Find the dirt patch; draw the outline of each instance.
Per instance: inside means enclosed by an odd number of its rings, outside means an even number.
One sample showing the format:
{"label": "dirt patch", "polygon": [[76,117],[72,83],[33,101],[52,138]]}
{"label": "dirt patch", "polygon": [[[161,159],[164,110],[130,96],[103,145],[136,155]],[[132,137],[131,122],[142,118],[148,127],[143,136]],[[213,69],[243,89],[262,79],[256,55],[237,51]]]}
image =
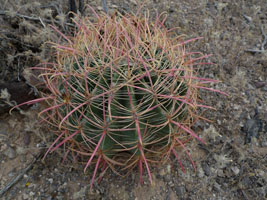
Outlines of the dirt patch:
{"label": "dirt patch", "polygon": [[[91,171],[83,174],[83,166],[73,163],[69,158],[62,164],[62,152],[59,151],[49,155],[44,161],[36,159],[51,143],[51,133],[38,122],[37,115],[39,107],[33,107],[22,114],[16,112],[12,115],[5,114],[0,117],[0,189],[4,187],[25,168],[33,162],[32,166],[13,187],[3,194],[2,199],[263,199],[267,198],[266,176],[267,124],[267,49],[267,45],[263,44],[267,33],[267,10],[265,0],[231,1],[216,2],[203,0],[177,1],[146,0],[144,9],[150,9],[152,17],[156,11],[167,13],[169,17],[166,22],[167,27],[181,27],[177,30],[177,34],[186,34],[188,38],[204,37],[192,45],[192,51],[201,51],[207,54],[214,54],[207,61],[217,63],[212,66],[203,66],[200,70],[200,74],[205,77],[222,80],[215,88],[228,93],[229,97],[203,91],[203,99],[218,110],[205,112],[205,117],[213,119],[214,123],[210,124],[203,122],[196,124],[195,129],[206,141],[207,145],[196,143],[188,145],[191,154],[197,165],[197,170],[195,174],[190,161],[184,156],[183,163],[186,169],[186,173],[182,172],[175,158],[169,164],[153,169],[154,185],[150,185],[147,177],[144,177],[144,185],[139,185],[139,175],[136,170],[129,176],[125,178],[119,177],[108,170],[101,182],[90,192],[89,188]],[[2,1],[0,6],[1,10],[0,22],[1,26],[0,37],[0,81],[5,82],[19,81],[28,82],[21,76],[25,68],[31,67],[51,57],[51,53],[45,45],[45,41],[58,39],[47,26],[53,24],[66,32],[70,29],[66,15],[68,9],[67,1],[61,0],[39,1]],[[123,12],[136,11],[139,0],[128,1],[114,0],[108,2],[109,13],[117,9]],[[99,10],[103,9],[100,1],[90,1],[90,5]]]}

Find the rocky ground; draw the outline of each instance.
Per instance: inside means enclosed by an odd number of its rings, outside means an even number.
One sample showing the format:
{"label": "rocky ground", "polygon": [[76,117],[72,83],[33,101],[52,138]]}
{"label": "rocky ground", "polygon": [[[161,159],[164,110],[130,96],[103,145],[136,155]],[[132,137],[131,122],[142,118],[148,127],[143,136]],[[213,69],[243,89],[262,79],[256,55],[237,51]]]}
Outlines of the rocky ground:
{"label": "rocky ground", "polygon": [[[197,169],[196,174],[186,156],[183,161],[187,170],[184,174],[176,161],[154,169],[152,173],[154,182],[151,187],[146,176],[143,186],[138,184],[139,176],[137,170],[125,178],[115,175],[108,171],[101,182],[95,185],[93,190],[89,191],[90,171],[84,175],[82,166],[67,159],[63,165],[60,151],[51,154],[44,160],[40,159],[52,140],[50,131],[38,122],[37,113],[42,105],[32,107],[20,113],[15,111],[11,116],[7,112],[7,104],[11,106],[16,102],[35,98],[35,94],[25,70],[37,64],[42,60],[49,59],[50,52],[45,43],[49,40],[56,40],[56,35],[50,31],[49,24],[54,24],[67,33],[70,25],[66,17],[68,9],[68,4],[66,0],[33,1],[13,0],[0,0],[0,87],[1,91],[0,110],[0,199],[134,199],[138,200],[145,199],[193,199],[248,199],[267,199],[267,156],[267,8],[265,0],[210,1],[206,0],[144,0],[144,9],[150,10],[153,17],[155,11],[164,12],[169,16],[166,22],[167,27],[181,27],[177,30],[177,34],[186,34],[188,39],[202,35],[203,39],[192,44],[192,50],[197,50],[207,54],[214,54],[208,60],[218,64],[211,66],[203,66],[200,70],[201,76],[222,80],[222,82],[213,87],[229,94],[229,97],[203,91],[203,99],[210,105],[214,106],[218,110],[205,112],[204,116],[214,121],[213,123],[199,122],[195,128],[197,133],[205,139],[208,145],[203,145],[196,142],[188,145],[192,158],[196,161]],[[126,1],[118,0],[108,0],[107,8],[111,12],[117,9],[124,12],[135,12],[141,1],[135,0]],[[103,10],[101,1],[92,0],[87,2],[99,11]],[[20,88],[26,92],[17,93],[10,85]],[[5,94],[5,88],[9,88],[10,97]],[[90,15],[89,11],[85,8],[84,15]]]}

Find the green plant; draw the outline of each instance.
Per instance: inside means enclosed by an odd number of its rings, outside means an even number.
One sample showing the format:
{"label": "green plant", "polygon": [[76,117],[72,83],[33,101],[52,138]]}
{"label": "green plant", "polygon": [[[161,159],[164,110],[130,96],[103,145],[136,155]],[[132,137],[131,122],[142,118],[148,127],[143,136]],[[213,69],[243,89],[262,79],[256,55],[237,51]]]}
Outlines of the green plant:
{"label": "green plant", "polygon": [[183,147],[194,167],[195,166],[184,144],[194,138],[203,142],[190,128],[200,117],[196,114],[199,107],[212,108],[199,103],[199,89],[205,89],[220,92],[214,89],[206,87],[206,83],[217,82],[214,80],[197,77],[197,66],[210,63],[202,63],[201,60],[209,56],[196,52],[186,52],[186,44],[199,38],[183,41],[181,36],[177,36],[163,26],[165,18],[161,20],[161,16],[157,16],[154,23],[149,22],[149,17],[138,15],[124,15],[118,14],[111,17],[103,14],[99,15],[95,13],[96,18],[92,21],[88,18],[73,20],[77,27],[75,34],[71,37],[63,34],[54,27],[57,32],[61,35],[64,42],[53,43],[56,52],[55,63],[47,63],[35,68],[44,71],[41,75],[49,92],[39,99],[24,103],[30,104],[42,101],[46,102],[49,106],[39,113],[43,121],[55,127],[58,136],[47,152],[52,152],[64,144],[68,144],[69,151],[80,156],[85,163],[85,170],[94,163],[94,170],[91,185],[94,181],[98,168],[104,170],[108,167],[114,170],[116,165],[129,172],[138,165],[140,176],[142,182],[143,166],[147,171],[151,182],[150,164],[164,163],[173,154],[177,159],[182,169],[184,169],[177,152],[178,147]]}

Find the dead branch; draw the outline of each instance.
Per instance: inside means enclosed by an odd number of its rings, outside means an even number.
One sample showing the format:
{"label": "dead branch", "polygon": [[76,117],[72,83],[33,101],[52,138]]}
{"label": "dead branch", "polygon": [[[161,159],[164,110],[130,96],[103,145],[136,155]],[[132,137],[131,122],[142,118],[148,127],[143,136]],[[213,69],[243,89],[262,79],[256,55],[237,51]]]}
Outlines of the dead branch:
{"label": "dead branch", "polygon": [[[53,23],[53,22],[57,24],[57,25],[61,25],[61,23],[60,22],[56,20],[54,21],[46,19],[39,20],[41,19],[40,17],[36,17],[28,16],[17,13],[16,12],[15,16],[26,19],[27,20],[35,21],[38,22],[42,23],[43,22],[49,23]],[[4,15],[9,16],[8,12],[3,10],[0,10],[0,15]],[[72,27],[76,27],[73,24],[69,23],[63,23],[66,25]]]}
{"label": "dead branch", "polygon": [[266,50],[264,48],[267,42],[267,34],[265,34],[264,29],[262,24],[261,29],[261,31],[264,38],[264,39],[261,45],[261,50],[265,51],[263,50]]}
{"label": "dead branch", "polygon": [[252,49],[249,49],[245,50],[245,51],[253,53],[264,53],[266,50]]}
{"label": "dead branch", "polygon": [[28,172],[33,166],[38,159],[42,156],[43,152],[44,151],[42,151],[38,153],[33,159],[29,165],[20,171],[16,177],[12,178],[6,186],[1,190],[0,191],[0,197],[12,187],[24,176],[24,174]]}
{"label": "dead branch", "polygon": [[264,29],[262,24],[261,28],[261,32],[264,38],[261,45],[261,49],[249,49],[245,50],[248,52],[257,53],[262,53],[267,52],[267,50],[265,50],[265,46],[267,43],[267,34],[265,34]]}

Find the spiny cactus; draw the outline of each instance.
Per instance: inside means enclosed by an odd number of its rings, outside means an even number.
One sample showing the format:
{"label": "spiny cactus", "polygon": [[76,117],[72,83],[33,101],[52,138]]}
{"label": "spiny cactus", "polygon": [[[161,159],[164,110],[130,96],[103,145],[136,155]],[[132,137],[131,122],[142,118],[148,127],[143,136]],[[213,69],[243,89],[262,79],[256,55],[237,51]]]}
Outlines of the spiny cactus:
{"label": "spiny cactus", "polygon": [[197,111],[198,107],[212,108],[199,103],[199,89],[205,89],[217,92],[217,90],[206,87],[206,83],[217,82],[214,80],[197,77],[197,66],[210,63],[202,63],[201,59],[209,57],[198,52],[187,52],[186,44],[200,38],[183,41],[181,36],[177,36],[164,26],[165,17],[162,21],[162,16],[157,16],[155,22],[150,22],[149,16],[133,15],[122,15],[118,13],[112,17],[102,14],[95,14],[95,19],[86,18],[73,20],[77,27],[74,36],[66,36],[53,27],[62,36],[63,42],[53,43],[56,54],[55,63],[47,63],[35,68],[43,71],[42,76],[46,86],[50,93],[44,94],[42,98],[28,102],[27,104],[46,101],[49,106],[40,113],[43,121],[55,127],[58,136],[47,152],[52,152],[64,144],[68,144],[68,149],[86,160],[84,171],[93,163],[94,169],[91,183],[92,187],[98,168],[104,170],[108,167],[114,170],[116,165],[128,172],[138,166],[140,175],[141,182],[144,167],[152,183],[150,164],[163,163],[173,154],[177,159],[183,171],[183,166],[177,151],[177,147],[182,147],[195,167],[193,162],[184,144],[194,138],[203,142],[190,128],[199,118]]}

